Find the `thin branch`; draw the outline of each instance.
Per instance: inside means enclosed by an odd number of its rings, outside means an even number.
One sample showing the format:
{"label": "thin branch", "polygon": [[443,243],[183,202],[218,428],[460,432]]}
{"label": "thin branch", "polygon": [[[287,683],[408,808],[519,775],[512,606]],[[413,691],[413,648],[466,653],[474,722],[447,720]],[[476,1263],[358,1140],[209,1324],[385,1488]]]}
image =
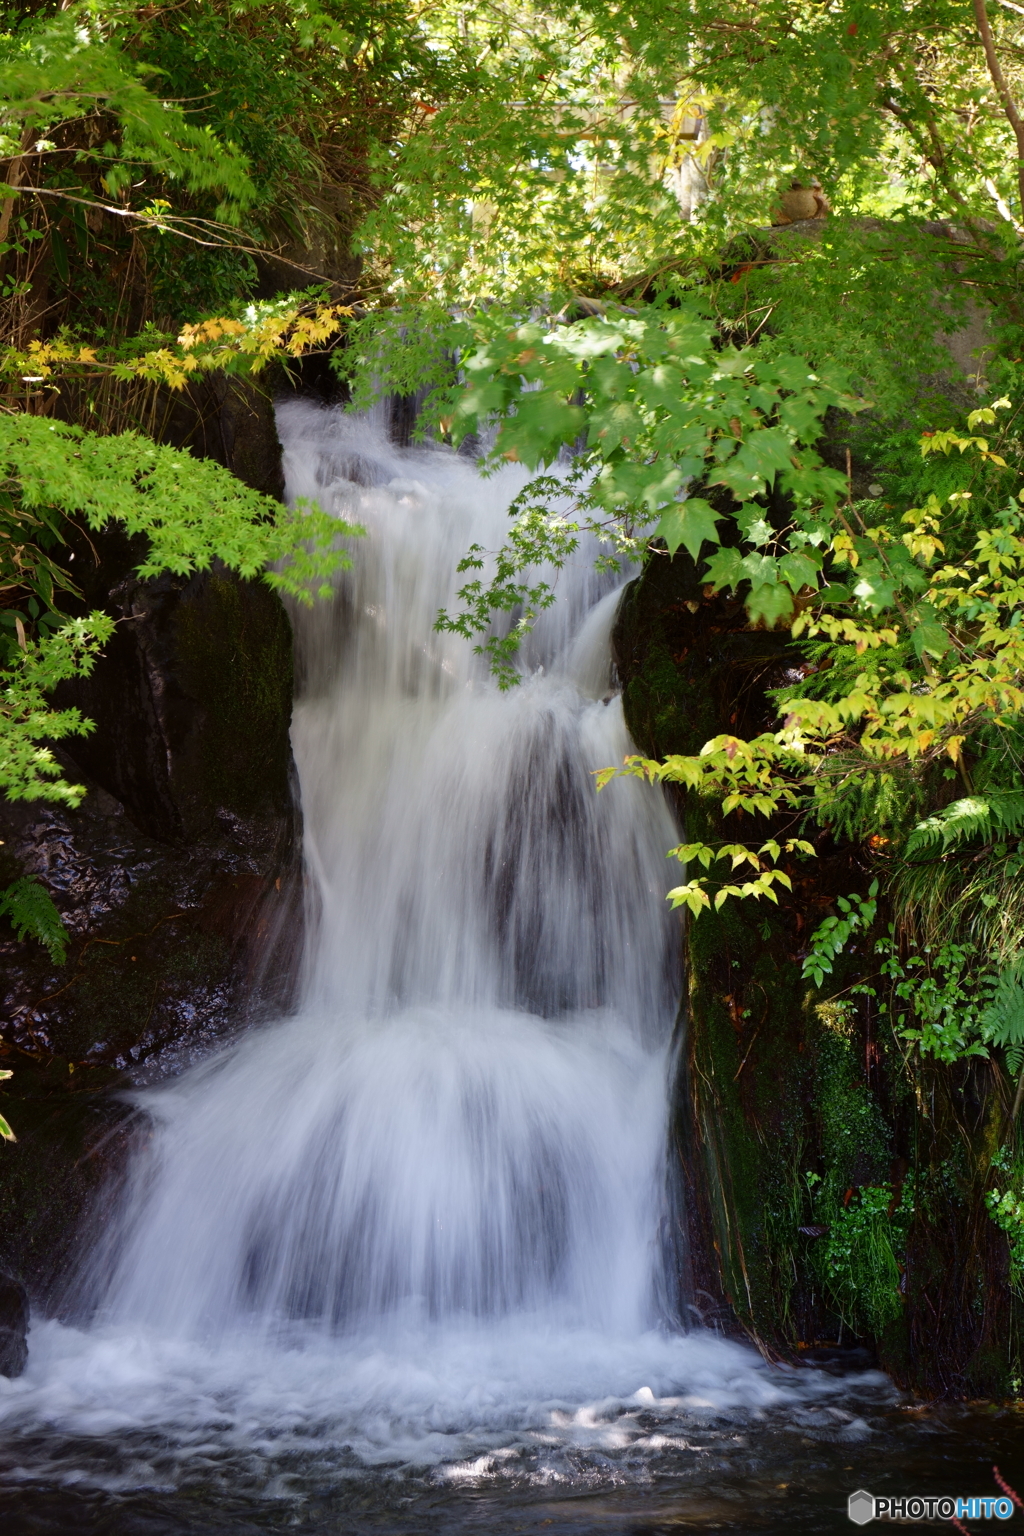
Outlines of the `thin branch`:
{"label": "thin branch", "polygon": [[10,161],[6,178],[6,185],[12,189],[10,195],[5,198],[0,214],[0,245],[7,242],[11,219],[16,198],[16,193],[23,175],[28,151],[33,140],[33,130],[27,126],[23,129],[20,153]]}
{"label": "thin branch", "polygon": [[[76,196],[64,190],[24,185],[19,190],[38,196],[56,198],[88,208],[96,209],[115,217],[135,221],[137,225],[155,229],[159,232],[174,234],[206,248],[235,250],[252,256],[278,259],[302,274],[323,282],[332,282],[325,274],[307,267],[283,254],[283,249],[257,245],[241,239],[233,239],[225,235],[218,238],[204,238],[194,230],[203,229],[208,236],[226,228],[214,221],[200,218],[187,219],[171,214],[156,215],[103,203],[95,199]],[[356,292],[356,285],[349,284],[346,291]]]}
{"label": "thin branch", "polygon": [[995,45],[985,6],[985,0],[973,0],[973,7],[977,28],[983,44],[988,70],[1016,139],[1018,166],[1018,186],[1022,217],[1024,217],[1024,123],[1002,71],[996,52]]}

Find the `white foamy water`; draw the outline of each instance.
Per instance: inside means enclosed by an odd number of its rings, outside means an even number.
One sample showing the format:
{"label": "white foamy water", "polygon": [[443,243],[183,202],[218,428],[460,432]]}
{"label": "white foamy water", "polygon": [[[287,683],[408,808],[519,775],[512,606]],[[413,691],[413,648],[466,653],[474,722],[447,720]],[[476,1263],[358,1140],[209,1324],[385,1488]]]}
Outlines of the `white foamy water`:
{"label": "white foamy water", "polygon": [[[496,1475],[510,1456],[543,1468],[558,1448],[652,1451],[684,1442],[687,1423],[801,1411],[836,1390],[827,1378],[768,1370],[752,1351],[701,1333],[678,1334],[658,1298],[673,1292],[666,1266],[667,1057],[679,986],[677,921],[665,909],[674,829],[661,796],[633,780],[595,792],[592,774],[631,750],[611,674],[609,636],[618,597],[584,550],[558,578],[558,600],[526,647],[522,685],[501,695],[467,642],[432,629],[439,606],[453,606],[458,559],[470,544],[498,548],[520,472],[481,481],[471,466],[441,452],[397,452],[366,424],[295,402],[280,411],[290,495],[312,496],[368,528],[335,601],[297,619],[303,693],[294,720],[313,908],[301,1011],[140,1098],[154,1131],[136,1163],[115,1246],[94,1264],[99,1307],[90,1328],[34,1327],[27,1376],[0,1384],[0,1420],[17,1436],[37,1425],[62,1438],[50,1475],[94,1477],[115,1487],[177,1480],[212,1456],[261,1460],[268,1489],[283,1449],[356,1464],[433,1466],[453,1480]],[[80,1437],[122,1446],[141,1435],[146,1445],[84,1470]],[[825,1408],[830,1434],[859,1433],[851,1414]]]}

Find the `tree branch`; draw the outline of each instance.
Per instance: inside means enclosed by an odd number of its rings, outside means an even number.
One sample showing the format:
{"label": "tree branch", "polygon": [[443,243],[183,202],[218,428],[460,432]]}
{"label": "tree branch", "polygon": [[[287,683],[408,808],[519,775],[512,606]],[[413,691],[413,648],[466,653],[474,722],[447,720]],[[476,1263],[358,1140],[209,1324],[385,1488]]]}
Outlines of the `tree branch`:
{"label": "tree branch", "polygon": [[1022,219],[1024,219],[1024,123],[1004,76],[996,54],[994,41],[985,6],[985,0],[973,0],[973,8],[977,28],[983,44],[988,70],[1001,102],[1004,112],[1013,130],[1017,146],[1018,174],[1018,188]]}

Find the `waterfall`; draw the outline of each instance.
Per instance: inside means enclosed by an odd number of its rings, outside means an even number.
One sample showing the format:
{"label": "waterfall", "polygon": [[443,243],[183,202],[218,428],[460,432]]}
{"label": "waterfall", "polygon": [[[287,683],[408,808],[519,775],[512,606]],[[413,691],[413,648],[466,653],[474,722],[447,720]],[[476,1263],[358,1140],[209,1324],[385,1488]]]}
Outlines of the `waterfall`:
{"label": "waterfall", "polygon": [[666,1132],[666,1052],[676,998],[678,927],[665,905],[673,827],[661,795],[630,779],[596,792],[592,775],[631,749],[611,677],[609,634],[617,600],[586,549],[558,577],[558,599],[529,643],[521,685],[502,694],[466,640],[434,631],[438,608],[454,604],[457,559],[472,542],[492,550],[502,541],[519,471],[484,481],[469,464],[441,451],[398,452],[366,424],[301,402],[281,409],[289,495],[315,497],[368,529],[334,605],[297,618],[303,690],[293,728],[316,909],[299,1016],[250,1036],[223,1057],[144,1098],[158,1133],[139,1173],[131,1229],[105,1303],[109,1315],[168,1328],[181,1337],[221,1338],[240,1328],[278,1335],[303,1327],[350,1334],[418,1316],[433,1322],[543,1314],[560,1325],[639,1333],[654,1323]]}
{"label": "waterfall", "polygon": [[592,775],[631,749],[611,671],[609,637],[619,594],[585,547],[556,577],[556,597],[523,650],[521,684],[502,694],[469,643],[433,629],[438,607],[454,604],[458,560],[471,544],[497,549],[524,472],[513,466],[491,479],[442,450],[397,450],[368,422],[298,401],[280,411],[290,496],[309,496],[367,528],[334,600],[295,614],[301,687],[292,730],[304,813],[310,937],[298,1013],[251,1030],[204,1064],[135,1092],[146,1126],[117,1219],[87,1266],[94,1299],[89,1323],[35,1322],[26,1376],[0,1383],[0,1474],[114,1491],[166,1488],[216,1500],[300,1498],[401,1468],[440,1483],[513,1476],[537,1483],[645,1479],[650,1458],[693,1456],[693,1428],[788,1406],[832,1435],[861,1433],[850,1414],[805,1404],[832,1391],[827,1378],[769,1371],[753,1350],[703,1332],[681,1333],[664,1306],[669,1051],[680,983],[678,927],[665,902],[675,830],[661,794],[632,779],[614,780],[598,795]]}

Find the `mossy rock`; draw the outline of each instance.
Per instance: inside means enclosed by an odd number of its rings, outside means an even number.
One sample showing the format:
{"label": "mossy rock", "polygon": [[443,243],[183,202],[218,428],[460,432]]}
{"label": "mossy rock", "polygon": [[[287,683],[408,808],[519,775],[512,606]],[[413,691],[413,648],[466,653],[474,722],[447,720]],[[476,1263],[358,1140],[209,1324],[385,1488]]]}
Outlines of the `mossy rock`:
{"label": "mossy rock", "polygon": [[[732,899],[686,924],[687,993],[683,1014],[687,1048],[676,1096],[677,1141],[701,1171],[690,1175],[689,1246],[700,1288],[728,1303],[741,1324],[768,1349],[837,1336],[839,1325],[808,1262],[808,1242],[799,1230],[811,1221],[804,1175],[820,1156],[814,1105],[815,992],[801,973],[809,933],[839,895],[867,882],[848,858],[823,845],[820,859],[787,865],[795,896],[779,905]],[[767,692],[788,680],[801,660],[785,633],[749,628],[740,601],[705,591],[692,560],[682,551],[673,558],[656,554],[624,595],[613,638],[628,727],[640,751],[654,757],[698,752],[706,740],[726,731],[747,738],[771,727],[775,711]],[[761,841],[784,830],[768,821],[724,816],[715,797],[674,792],[687,841]]]}
{"label": "mossy rock", "polygon": [[[688,986],[679,1024],[686,1037],[673,1098],[672,1130],[686,1202],[681,1265],[691,1292],[718,1322],[730,1316],[770,1352],[859,1334],[901,1384],[943,1396],[1002,1394],[1020,1369],[1019,1327],[1007,1285],[1007,1243],[985,1212],[983,1171],[997,1138],[987,1120],[999,1104],[987,1062],[927,1071],[919,1102],[907,1084],[900,1051],[881,1047],[869,997],[856,996],[847,1039],[839,1039],[819,1009],[824,998],[801,974],[809,936],[840,894],[865,890],[871,875],[857,851],[818,837],[818,858],[789,865],[794,894],[777,907],[734,899],[687,922],[685,940]],[[688,554],[655,555],[624,595],[613,638],[628,727],[640,752],[655,758],[696,751],[721,732],[749,738],[774,725],[770,690],[791,679],[802,658],[785,635],[749,628],[740,603],[704,590]],[[759,843],[785,829],[752,818],[724,817],[715,798],[672,790],[687,841]],[[848,943],[826,984],[825,995],[847,997],[850,984],[874,972],[873,933]],[[858,1296],[857,1275],[872,1242],[886,1256],[885,1285]],[[836,1242],[807,1180],[808,1172],[830,1191]],[[865,1247],[851,1253],[848,1274],[823,1262],[825,1254],[841,1255],[846,1232]],[[910,1216],[900,1194],[912,1168],[918,1183]]]}

